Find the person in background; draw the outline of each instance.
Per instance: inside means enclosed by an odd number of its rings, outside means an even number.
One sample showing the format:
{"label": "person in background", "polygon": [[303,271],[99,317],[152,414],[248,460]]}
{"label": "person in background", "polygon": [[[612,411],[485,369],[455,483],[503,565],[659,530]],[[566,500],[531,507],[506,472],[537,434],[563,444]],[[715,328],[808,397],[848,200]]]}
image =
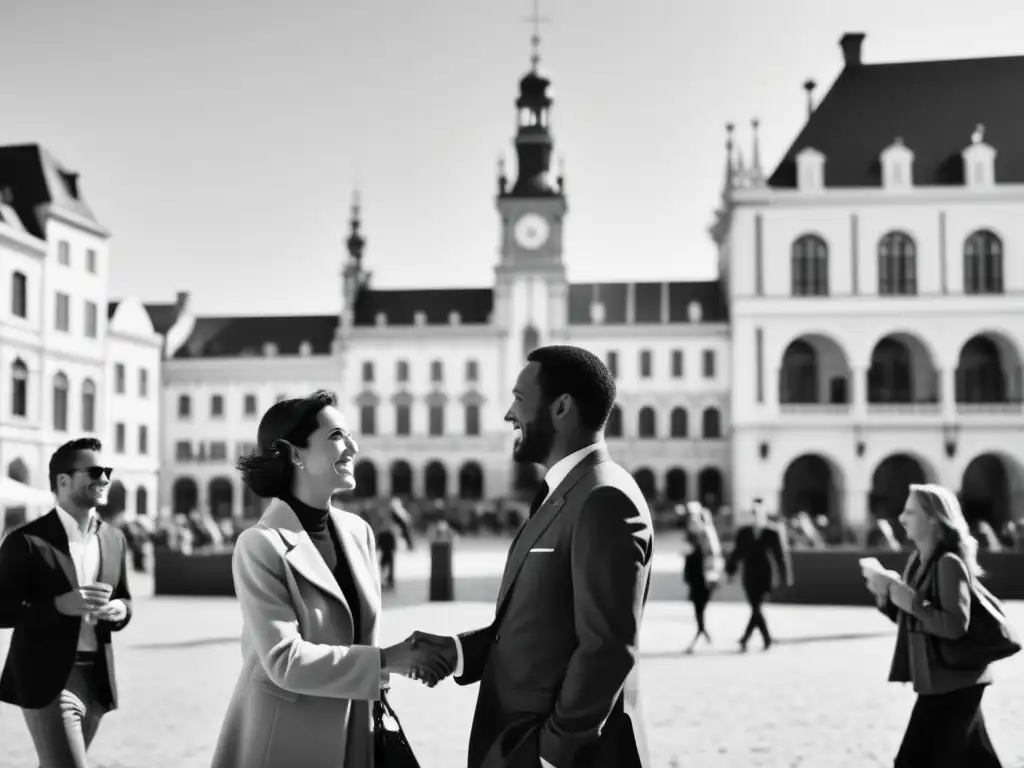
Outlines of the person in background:
{"label": "person in background", "polygon": [[970,581],[984,575],[977,561],[977,544],[968,527],[955,494],[938,485],[912,485],[900,519],[914,548],[902,577],[891,571],[870,576],[867,582],[880,610],[899,626],[889,677],[890,682],[911,682],[918,696],[894,764],[896,768],[1002,768],[989,738],[981,708],[982,694],[993,679],[988,668],[968,670],[945,668],[929,646],[932,638],[959,639],[966,635],[970,620],[973,595]]}
{"label": "person in background", "polygon": [[884,518],[876,518],[868,534],[866,543],[868,548],[873,549],[880,549],[895,552],[901,551],[901,546],[894,532],[890,522]]}
{"label": "person in background", "polygon": [[791,585],[792,581],[788,547],[778,529],[769,524],[768,515],[761,500],[756,498],[753,504],[750,524],[742,526],[737,532],[734,547],[726,565],[726,571],[731,581],[742,566],[742,582],[746,598],[751,610],[751,616],[745,631],[739,641],[740,651],[746,653],[748,643],[755,629],[761,633],[765,651],[770,648],[773,641],[763,613],[763,605],[773,589],[783,584]]}
{"label": "person in background", "polygon": [[104,716],[119,706],[111,635],[127,626],[132,616],[132,601],[127,578],[127,542],[121,529],[100,519],[96,509],[107,504],[112,468],[105,465],[101,442],[94,438],[80,438],[61,445],[49,459],[49,481],[57,502],[54,510],[11,533],[0,548],[0,627],[14,629],[0,681],[0,700],[21,707],[42,768],[88,768],[87,752]]}
{"label": "person in background", "polygon": [[706,609],[720,580],[723,568],[723,562],[720,543],[710,511],[703,507],[697,502],[690,502],[683,517],[684,525],[684,550],[685,554],[683,577],[689,588],[689,596],[694,608],[697,631],[685,653],[692,654],[702,635],[710,646],[712,639],[706,630],[705,621]]}
{"label": "person in background", "polygon": [[381,612],[380,584],[372,529],[360,516],[330,506],[333,493],[355,489],[353,467],[358,448],[332,393],[321,389],[308,396],[276,402],[264,415],[258,427],[256,452],[237,461],[244,481],[258,497],[273,499],[257,523],[239,534],[232,556],[232,571],[243,622],[241,638],[242,667],[225,716],[212,761],[213,768],[362,768],[374,765],[371,703],[380,699],[392,673],[410,676],[414,666],[426,683],[448,673],[408,641],[385,648],[377,647],[378,622]]}
{"label": "person in background", "polygon": [[380,517],[376,538],[376,542],[379,554],[380,574],[383,588],[387,590],[393,590],[395,586],[394,570],[395,558],[395,551],[397,547],[397,539],[394,522],[389,512],[385,511]]}

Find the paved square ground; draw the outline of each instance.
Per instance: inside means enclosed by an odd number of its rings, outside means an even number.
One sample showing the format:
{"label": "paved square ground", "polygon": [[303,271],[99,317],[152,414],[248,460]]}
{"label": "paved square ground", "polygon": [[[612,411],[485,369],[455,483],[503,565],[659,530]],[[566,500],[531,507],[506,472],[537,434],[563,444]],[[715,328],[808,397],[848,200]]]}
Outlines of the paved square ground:
{"label": "paved square ground", "polygon": [[[913,702],[913,692],[885,682],[895,633],[892,625],[873,609],[769,606],[768,618],[780,642],[768,653],[736,654],[735,642],[747,620],[744,605],[724,600],[711,604],[708,625],[717,645],[688,658],[680,653],[694,629],[688,603],[663,599],[650,603],[644,623],[641,652],[642,702],[654,766],[694,768],[764,767],[863,768],[891,765]],[[240,616],[233,598],[153,598],[145,577],[132,580],[137,594],[135,619],[115,640],[123,706],[106,718],[90,754],[99,768],[204,768],[208,765],[224,709],[240,666],[238,643]],[[425,768],[458,768],[462,765],[477,689],[460,688],[449,681],[432,690],[399,678],[391,696]],[[408,604],[426,593],[425,570],[414,556],[400,572],[415,580],[387,599],[382,642],[397,642],[415,629],[452,633],[486,624],[493,614],[493,603]],[[1024,768],[1024,656],[997,665],[997,682],[987,694],[985,708],[994,741],[1006,768]],[[31,768],[37,763],[19,710],[0,704],[0,767]],[[1011,618],[1024,630],[1024,603],[1010,603]],[[491,597],[497,583],[491,578],[475,588]],[[0,631],[0,657],[5,656],[9,633]],[[496,553],[486,558],[500,571],[504,556]],[[456,566],[460,577],[472,568]]]}

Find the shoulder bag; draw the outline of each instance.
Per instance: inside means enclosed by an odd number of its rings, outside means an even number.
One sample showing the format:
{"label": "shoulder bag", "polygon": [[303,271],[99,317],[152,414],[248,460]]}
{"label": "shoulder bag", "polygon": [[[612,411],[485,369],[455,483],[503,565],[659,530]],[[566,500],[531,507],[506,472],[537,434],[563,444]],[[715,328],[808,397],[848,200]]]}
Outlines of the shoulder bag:
{"label": "shoulder bag", "polygon": [[[397,715],[387,699],[387,689],[381,689],[380,700],[373,703],[374,753],[374,768],[421,768],[407,739]],[[393,721],[395,727],[389,727],[389,721]]]}
{"label": "shoulder bag", "polygon": [[933,637],[935,655],[940,664],[946,668],[970,670],[982,669],[992,663],[1009,657],[1019,652],[1022,647],[1019,637],[1008,621],[1001,603],[971,574],[969,581],[971,592],[971,603],[968,630],[964,636],[955,640]]}

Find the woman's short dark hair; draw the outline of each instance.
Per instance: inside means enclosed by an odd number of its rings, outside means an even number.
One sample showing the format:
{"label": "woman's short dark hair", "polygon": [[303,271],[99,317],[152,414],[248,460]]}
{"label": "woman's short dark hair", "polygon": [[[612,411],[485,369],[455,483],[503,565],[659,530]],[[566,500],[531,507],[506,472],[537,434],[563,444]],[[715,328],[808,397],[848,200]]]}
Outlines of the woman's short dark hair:
{"label": "woman's short dark hair", "polygon": [[596,432],[604,428],[616,399],[617,389],[614,378],[603,361],[591,352],[580,347],[569,345],[553,345],[536,349],[529,353],[526,360],[540,364],[538,383],[545,398],[549,402],[564,394],[572,396],[578,409],[583,427]]}
{"label": "woman's short dark hair", "polygon": [[293,475],[293,465],[289,444],[301,448],[307,447],[310,435],[319,427],[319,413],[327,407],[336,405],[336,396],[328,390],[320,389],[305,397],[283,400],[272,405],[263,416],[258,427],[256,449],[252,454],[240,457],[235,465],[247,486],[260,498],[275,498],[290,492]]}

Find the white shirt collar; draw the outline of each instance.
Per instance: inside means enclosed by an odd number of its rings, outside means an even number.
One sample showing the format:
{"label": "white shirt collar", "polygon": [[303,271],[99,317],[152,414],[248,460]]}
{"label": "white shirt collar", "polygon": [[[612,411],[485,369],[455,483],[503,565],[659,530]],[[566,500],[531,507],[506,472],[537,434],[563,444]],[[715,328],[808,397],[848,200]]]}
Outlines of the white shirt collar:
{"label": "white shirt collar", "polygon": [[604,441],[598,441],[566,456],[554,464],[546,473],[544,480],[548,487],[548,497],[558,486],[585,457],[595,451],[605,446]]}
{"label": "white shirt collar", "polygon": [[59,505],[55,506],[58,517],[68,536],[69,540],[73,538],[84,539],[87,534],[95,531],[98,517],[94,509],[90,511],[86,528],[86,532],[84,535],[77,521],[66,511]]}

